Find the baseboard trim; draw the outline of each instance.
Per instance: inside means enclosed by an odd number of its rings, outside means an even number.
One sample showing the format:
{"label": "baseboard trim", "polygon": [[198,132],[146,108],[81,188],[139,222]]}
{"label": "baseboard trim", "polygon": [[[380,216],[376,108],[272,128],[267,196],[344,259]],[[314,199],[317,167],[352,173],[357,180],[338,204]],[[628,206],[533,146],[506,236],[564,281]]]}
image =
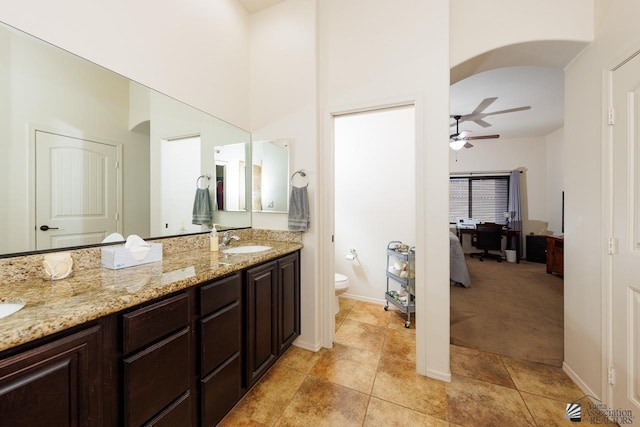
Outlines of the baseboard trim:
{"label": "baseboard trim", "polygon": [[451,373],[445,373],[438,371],[427,369],[426,374],[427,377],[431,378],[445,382],[451,382]]}
{"label": "baseboard trim", "polygon": [[314,343],[309,342],[299,338],[294,341],[292,345],[309,351],[318,352],[322,347],[321,343],[320,342]]}
{"label": "baseboard trim", "polygon": [[345,293],[340,296],[350,299],[365,302],[373,303],[377,303],[383,305],[385,305],[386,301],[385,299],[380,299],[368,297],[358,296],[352,294],[346,293]]}
{"label": "baseboard trim", "polygon": [[[585,395],[596,398],[596,399],[600,399],[599,394],[595,393],[573,370],[566,362],[563,362],[562,369],[569,377],[582,391]],[[577,395],[576,399],[579,397]]]}

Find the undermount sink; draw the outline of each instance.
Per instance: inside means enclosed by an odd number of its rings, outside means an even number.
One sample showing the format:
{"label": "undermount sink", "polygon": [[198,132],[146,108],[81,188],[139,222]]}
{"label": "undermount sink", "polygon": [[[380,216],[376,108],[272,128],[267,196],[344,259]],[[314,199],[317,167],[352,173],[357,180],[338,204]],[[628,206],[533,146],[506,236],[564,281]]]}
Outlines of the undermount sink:
{"label": "undermount sink", "polygon": [[14,300],[8,301],[0,302],[0,318],[3,318],[12,314],[22,309],[25,305],[25,301]]}
{"label": "undermount sink", "polygon": [[271,246],[255,245],[248,245],[246,246],[241,246],[229,248],[222,251],[223,253],[234,254],[246,254],[264,251],[271,249]]}

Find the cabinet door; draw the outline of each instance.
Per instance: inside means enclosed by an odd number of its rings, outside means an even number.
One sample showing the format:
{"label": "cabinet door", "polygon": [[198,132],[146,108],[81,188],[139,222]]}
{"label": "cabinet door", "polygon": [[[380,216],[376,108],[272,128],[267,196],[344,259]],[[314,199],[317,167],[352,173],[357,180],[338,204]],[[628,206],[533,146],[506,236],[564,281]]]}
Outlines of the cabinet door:
{"label": "cabinet door", "polygon": [[191,371],[190,367],[189,336],[190,329],[186,328],[131,356],[124,359],[123,364],[124,421],[126,426],[139,426],[148,421],[169,405],[189,391]]}
{"label": "cabinet door", "polygon": [[300,276],[299,257],[297,252],[286,256],[278,260],[278,333],[279,355],[286,350],[300,334]]}
{"label": "cabinet door", "polygon": [[96,426],[102,424],[100,351],[101,333],[98,325],[0,361],[0,425],[6,422],[13,427],[64,426]]}
{"label": "cabinet door", "polygon": [[275,361],[278,354],[277,333],[277,277],[276,262],[274,261],[247,270],[246,283],[246,317],[247,321],[246,330],[246,364],[246,377],[247,387],[255,383]]}

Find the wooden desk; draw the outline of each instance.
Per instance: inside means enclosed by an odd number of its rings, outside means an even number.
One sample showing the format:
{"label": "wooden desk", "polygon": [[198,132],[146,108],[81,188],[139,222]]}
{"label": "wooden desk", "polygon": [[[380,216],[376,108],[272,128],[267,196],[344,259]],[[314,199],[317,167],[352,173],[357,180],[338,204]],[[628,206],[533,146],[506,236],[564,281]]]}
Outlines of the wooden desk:
{"label": "wooden desk", "polygon": [[[503,227],[501,234],[506,237],[507,241],[507,246],[515,248],[516,254],[516,262],[519,263],[520,262],[521,246],[520,240],[521,231],[514,229],[507,229]],[[473,237],[476,233],[476,229],[456,228],[458,237],[462,245],[463,235],[467,234]],[[511,245],[508,243],[511,242]]]}

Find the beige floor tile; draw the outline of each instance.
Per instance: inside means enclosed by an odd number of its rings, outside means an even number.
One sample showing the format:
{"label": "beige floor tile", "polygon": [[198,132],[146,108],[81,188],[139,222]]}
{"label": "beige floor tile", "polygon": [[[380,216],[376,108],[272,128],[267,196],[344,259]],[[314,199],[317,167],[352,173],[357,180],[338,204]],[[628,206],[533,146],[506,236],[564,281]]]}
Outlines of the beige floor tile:
{"label": "beige floor tile", "polygon": [[528,425],[536,426],[525,404],[517,390],[512,389],[460,376],[454,375],[451,383],[447,384],[448,412],[448,418],[450,422],[465,426],[524,426]]}
{"label": "beige floor tile", "polygon": [[400,311],[396,309],[392,309],[390,305],[389,312],[389,321],[388,328],[393,329],[409,331],[415,334],[415,313],[411,313],[410,327],[406,329],[405,325],[408,319],[407,314]]}
{"label": "beige floor tile", "polygon": [[218,422],[218,427],[267,427],[267,425],[252,420],[241,415],[235,411],[231,411],[219,424]]}
{"label": "beige floor tile", "polygon": [[383,346],[382,353],[384,357],[391,357],[408,361],[415,364],[416,360],[415,341],[416,339],[415,334],[405,330],[400,330],[390,329],[387,332],[385,341]]}
{"label": "beige floor tile", "polygon": [[299,371],[307,374],[316,363],[320,357],[320,352],[315,352],[303,349],[292,345],[289,350],[278,360],[277,364],[285,366]]}
{"label": "beige floor tile", "polygon": [[372,396],[391,402],[440,419],[447,419],[447,403],[445,386],[444,382],[418,375],[415,371],[415,363],[393,358],[381,358],[373,389]]}
{"label": "beige floor tile", "polygon": [[593,406],[585,399],[579,402],[582,406],[581,415],[581,420],[578,424],[565,418],[565,413],[567,402],[563,402],[524,392],[520,392],[532,415],[538,426],[560,427],[563,426],[593,426],[597,425],[604,426],[615,426],[615,424],[607,424],[602,414],[597,408]]}
{"label": "beige floor tile", "polygon": [[415,426],[438,427],[445,427],[450,426],[448,422],[386,401],[372,397],[368,406],[364,424],[364,427],[400,427]]}
{"label": "beige floor tile", "polygon": [[339,297],[338,300],[339,298],[340,311],[343,312],[348,313],[358,301],[354,299],[343,297]]}
{"label": "beige floor tile", "polygon": [[573,382],[560,368],[540,363],[526,361],[504,356],[501,357],[514,383],[518,390],[523,391],[561,401],[572,402],[583,397],[584,393]]}
{"label": "beige floor tile", "polygon": [[379,354],[336,343],[332,349],[323,349],[316,364],[311,369],[310,374],[319,378],[368,394],[370,394],[376,373],[379,359]]}
{"label": "beige floor tile", "polygon": [[377,353],[381,352],[387,330],[387,328],[357,321],[346,318],[337,331],[335,337],[335,343],[350,346]]}
{"label": "beige floor tile", "polygon": [[384,305],[380,304],[364,302],[358,301],[352,308],[347,315],[347,319],[355,320],[373,325],[387,327],[389,323],[390,313],[384,310]]}
{"label": "beige floor tile", "polygon": [[361,426],[364,421],[369,395],[310,376],[308,376],[285,410],[275,426],[302,426],[307,427],[338,426],[342,427]]}
{"label": "beige floor tile", "polygon": [[511,388],[516,388],[510,376],[499,355],[454,345],[450,345],[451,373],[468,377]]}
{"label": "beige floor tile", "polygon": [[278,418],[290,400],[303,382],[306,377],[306,374],[282,365],[276,365],[247,393],[234,409],[239,415],[257,422],[268,425],[272,425]]}

